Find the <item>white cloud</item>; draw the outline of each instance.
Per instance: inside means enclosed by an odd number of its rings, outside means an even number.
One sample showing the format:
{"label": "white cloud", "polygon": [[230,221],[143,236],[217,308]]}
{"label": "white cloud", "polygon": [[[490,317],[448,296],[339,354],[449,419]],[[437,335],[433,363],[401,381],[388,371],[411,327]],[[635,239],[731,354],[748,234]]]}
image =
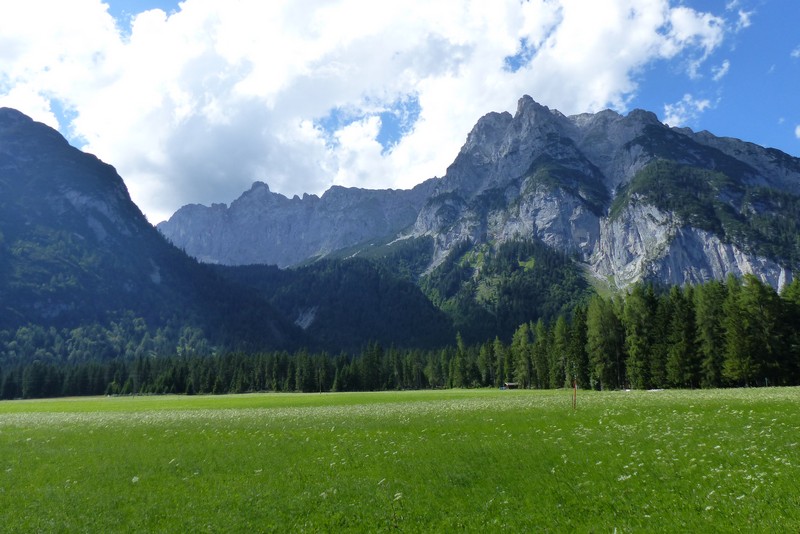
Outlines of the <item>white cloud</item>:
{"label": "white cloud", "polygon": [[751,26],[752,22],[751,18],[754,13],[753,11],[738,10],[738,18],[736,26],[736,30],[739,31],[747,28]]}
{"label": "white cloud", "polygon": [[712,79],[715,81],[720,81],[728,72],[730,68],[730,61],[726,59],[722,64],[717,67],[712,67]]}
{"label": "white cloud", "polygon": [[9,107],[25,111],[30,116],[36,120],[44,123],[53,128],[58,129],[60,125],[58,119],[52,111],[50,100],[38,92],[37,89],[26,84],[12,87],[6,94],[0,96],[0,107]]}
{"label": "white cloud", "polygon": [[679,6],[669,11],[670,38],[664,44],[663,53],[669,57],[689,48],[697,52],[688,62],[687,72],[691,78],[699,78],[699,69],[714,50],[722,43],[725,33],[723,19],[708,13],[700,13],[688,7]]}
{"label": "white cloud", "polygon": [[800,125],[797,125],[795,129],[795,135],[799,140],[800,138]]}
{"label": "white cloud", "polygon": [[[259,179],[283,194],[320,193],[334,183],[367,187],[408,187],[430,177],[443,174],[478,118],[488,111],[512,110],[523,93],[568,114],[612,107],[622,111],[635,93],[642,70],[653,61],[684,57],[692,76],[724,39],[724,25],[719,18],[667,0],[544,0],[489,2],[407,0],[403,2],[376,2],[367,0],[243,1],[184,0],[173,14],[153,10],[137,14],[123,32],[99,0],[34,0],[0,7],[0,100],[55,126],[55,101],[70,111],[71,120],[60,129],[86,141],[85,148],[118,168],[135,200],[155,223],[185,203],[230,201]],[[412,96],[419,104],[419,118],[389,151],[375,140],[381,125],[376,113]],[[351,109],[355,122],[340,125],[339,132],[323,132],[316,124],[334,109]],[[524,62],[512,73],[506,67],[505,58],[519,53],[522,40],[526,43]],[[698,102],[682,103],[687,110],[697,109]],[[722,77],[725,64],[715,72]]]}
{"label": "white cloud", "polygon": [[741,7],[741,2],[738,0],[733,0],[726,3],[725,8],[728,11],[737,11],[737,20],[735,26],[735,31],[739,31],[746,28],[750,27],[752,23],[751,19],[755,11],[747,11]]}
{"label": "white cloud", "polygon": [[684,126],[692,121],[697,119],[703,112],[711,107],[711,102],[707,99],[696,99],[690,94],[685,94],[681,100],[672,104],[665,104],[663,122],[671,126]]}
{"label": "white cloud", "polygon": [[795,49],[794,48],[790,54],[792,58],[800,58],[800,45],[798,45]]}

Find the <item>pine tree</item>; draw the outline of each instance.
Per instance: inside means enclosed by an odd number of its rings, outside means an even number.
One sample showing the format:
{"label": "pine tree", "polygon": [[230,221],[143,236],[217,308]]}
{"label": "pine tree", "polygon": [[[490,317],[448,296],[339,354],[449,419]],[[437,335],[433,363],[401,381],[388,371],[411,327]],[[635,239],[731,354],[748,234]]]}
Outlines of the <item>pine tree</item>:
{"label": "pine tree", "polygon": [[700,360],[700,382],[702,387],[711,388],[722,386],[722,371],[725,355],[725,330],[723,324],[724,312],[723,307],[725,299],[726,289],[722,283],[717,281],[711,281],[697,287],[695,291],[695,319],[697,331],[697,348]]}
{"label": "pine tree", "polygon": [[493,351],[495,358],[495,373],[496,381],[494,385],[497,387],[501,386],[505,382],[509,382],[512,380],[513,372],[513,365],[510,351],[497,336],[493,343]]}
{"label": "pine tree", "polygon": [[699,382],[699,366],[695,344],[696,335],[692,288],[689,286],[684,290],[674,285],[670,291],[670,299],[673,312],[668,339],[669,345],[666,367],[668,380],[671,386],[678,387],[695,387]]}
{"label": "pine tree", "polygon": [[590,369],[590,380],[601,389],[614,389],[619,387],[620,365],[623,352],[622,346],[624,341],[620,331],[620,324],[615,314],[612,304],[601,297],[595,295],[590,300],[587,312],[587,338],[586,351],[589,357]]}
{"label": "pine tree", "polygon": [[519,383],[521,387],[526,388],[530,387],[532,382],[531,343],[531,337],[529,323],[523,323],[515,332],[513,336],[510,351],[513,361],[513,377],[514,381]]}
{"label": "pine tree", "polygon": [[551,336],[552,340],[552,345],[550,353],[550,388],[571,387],[571,383],[567,374],[567,363],[569,352],[570,333],[568,324],[564,316],[560,315],[557,319],[553,327]]}
{"label": "pine tree", "polygon": [[748,325],[745,324],[745,314],[741,304],[741,282],[732,275],[726,281],[727,294],[723,305],[724,315],[723,325],[725,330],[725,358],[722,371],[723,378],[736,385],[748,385],[752,377],[752,357],[747,337]]}
{"label": "pine tree", "polygon": [[625,332],[625,345],[627,354],[626,367],[627,380],[630,387],[636,389],[644,389],[650,386],[649,367],[649,358],[652,353],[653,337],[652,333],[655,314],[652,303],[648,298],[644,287],[640,284],[636,284],[629,295],[625,299],[623,315],[623,325]]}
{"label": "pine tree", "polygon": [[457,346],[455,355],[450,362],[450,369],[451,387],[458,388],[462,388],[466,386],[466,351],[463,340],[459,332],[457,335]]}
{"label": "pine tree", "polygon": [[782,331],[782,316],[783,312],[780,298],[771,286],[763,283],[753,275],[747,273],[744,277],[740,296],[742,309],[745,319],[746,329],[751,366],[749,380],[753,383],[778,385],[784,383],[780,370],[784,363],[784,359],[788,349],[785,343],[786,336]]}
{"label": "pine tree", "polygon": [[650,387],[657,388],[664,388],[669,386],[666,365],[668,359],[670,327],[674,311],[672,308],[672,302],[666,294],[656,295],[654,292],[653,297],[655,304],[655,315],[652,327],[653,342],[651,348],[651,352],[649,360],[649,375]]}
{"label": "pine tree", "polygon": [[479,374],[480,386],[484,387],[494,385],[495,381],[494,372],[494,362],[493,345],[491,342],[487,341],[481,344],[477,362],[478,372]]}
{"label": "pine tree", "polygon": [[[781,294],[781,298],[783,302],[783,321],[786,343],[787,359],[784,365],[783,372],[787,384],[795,385],[800,383],[800,328],[796,325],[800,325],[800,278],[798,278],[800,273],[796,273],[791,283],[786,285],[783,289]],[[798,239],[800,242],[800,235]]]}
{"label": "pine tree", "polygon": [[589,373],[589,363],[587,351],[587,332],[586,323],[587,309],[582,305],[578,305],[574,310],[571,323],[570,334],[569,359],[568,370],[569,385],[576,382],[579,387],[584,388],[590,388]]}
{"label": "pine tree", "polygon": [[534,339],[532,349],[532,360],[534,373],[533,380],[538,388],[542,389],[550,387],[550,360],[549,356],[551,345],[550,333],[543,320],[540,318],[534,327]]}

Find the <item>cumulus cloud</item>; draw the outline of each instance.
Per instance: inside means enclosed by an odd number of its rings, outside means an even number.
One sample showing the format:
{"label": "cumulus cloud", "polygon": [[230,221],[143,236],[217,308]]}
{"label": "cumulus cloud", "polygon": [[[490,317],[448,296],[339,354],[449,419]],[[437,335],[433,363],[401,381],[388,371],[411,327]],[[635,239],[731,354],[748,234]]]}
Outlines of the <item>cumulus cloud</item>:
{"label": "cumulus cloud", "polygon": [[[523,93],[566,113],[595,111],[609,106],[623,111],[636,92],[640,72],[655,60],[679,60],[692,77],[724,39],[726,23],[720,18],[668,0],[545,0],[486,2],[408,0],[404,2],[338,1],[185,0],[170,15],[158,9],[135,14],[123,30],[100,0],[31,0],[0,8],[0,100],[59,128],[120,171],[134,199],[155,223],[185,203],[231,201],[257,179],[283,194],[320,193],[334,184],[368,187],[408,187],[445,171],[478,118],[488,111],[512,110]],[[685,119],[711,105],[688,97],[664,111],[669,119]],[[392,114],[400,125],[394,137],[386,136]],[[713,74],[721,78],[729,67],[725,62]]]}
{"label": "cumulus cloud", "polygon": [[800,138],[800,125],[797,125],[795,129],[795,135],[799,140]]}
{"label": "cumulus cloud", "polygon": [[790,54],[792,58],[800,58],[800,45],[798,45],[795,49],[794,48]]}
{"label": "cumulus cloud", "polygon": [[711,54],[722,42],[724,38],[724,20],[709,13],[700,13],[686,6],[680,6],[670,10],[669,18],[671,38],[665,44],[665,51],[669,55],[689,47],[698,50],[688,61],[688,72],[691,78],[696,78],[700,77],[699,70],[702,65]]}
{"label": "cumulus cloud", "polygon": [[672,104],[666,104],[664,107],[664,117],[663,122],[671,126],[684,126],[692,121],[696,120],[703,112],[711,107],[711,102],[707,99],[696,99],[690,94],[685,94],[681,100]]}

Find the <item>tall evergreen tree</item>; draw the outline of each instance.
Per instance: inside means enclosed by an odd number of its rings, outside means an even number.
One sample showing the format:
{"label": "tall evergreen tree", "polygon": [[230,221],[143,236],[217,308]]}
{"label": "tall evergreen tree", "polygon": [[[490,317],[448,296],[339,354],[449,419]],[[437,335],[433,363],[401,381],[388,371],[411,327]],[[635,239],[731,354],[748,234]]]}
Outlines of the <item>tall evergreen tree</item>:
{"label": "tall evergreen tree", "polygon": [[625,332],[625,344],[627,356],[626,363],[626,378],[630,387],[636,389],[644,389],[650,386],[649,360],[652,354],[653,336],[653,329],[655,317],[655,311],[652,301],[648,298],[645,287],[637,283],[625,299],[623,317],[623,325]]}
{"label": "tall evergreen tree", "polygon": [[780,298],[771,286],[764,284],[755,275],[747,274],[744,277],[740,296],[741,307],[745,320],[748,349],[751,365],[751,375],[747,378],[754,383],[780,385],[784,383],[780,370],[784,365],[788,346],[784,343],[786,336],[782,331],[783,319],[783,311]]}
{"label": "tall evergreen tree", "polygon": [[504,383],[512,381],[513,371],[513,361],[510,350],[509,350],[498,337],[495,337],[493,344],[493,351],[495,358],[495,373],[496,381],[494,385],[498,387]]}
{"label": "tall evergreen tree", "polygon": [[543,389],[550,387],[550,359],[549,357],[551,346],[550,332],[541,317],[534,327],[534,339],[532,347],[533,377],[533,381],[537,388]]}
{"label": "tall evergreen tree", "polygon": [[466,387],[467,383],[466,374],[466,368],[467,364],[466,359],[466,349],[460,333],[457,333],[457,343],[456,352],[450,363],[450,373],[451,387],[460,388]]}
{"label": "tall evergreen tree", "polygon": [[585,306],[579,305],[574,310],[571,323],[570,334],[568,373],[569,385],[576,382],[579,387],[584,388],[590,388],[589,371],[589,363],[587,351],[587,329],[586,324],[587,310]]}
{"label": "tall evergreen tree", "polygon": [[493,351],[493,343],[489,341],[485,341],[480,347],[477,363],[480,385],[484,387],[489,386],[493,386],[495,383],[495,369],[494,365],[495,357]]}
{"label": "tall evergreen tree", "polygon": [[669,340],[671,323],[674,312],[672,308],[672,302],[666,294],[662,294],[656,295],[654,292],[653,297],[656,309],[652,328],[653,342],[651,348],[651,354],[649,360],[649,373],[650,387],[659,388],[664,388],[669,386],[667,375],[667,363],[670,346]]}
{"label": "tall evergreen tree", "polygon": [[552,343],[550,354],[550,377],[549,384],[551,388],[558,388],[571,385],[568,378],[566,370],[569,353],[570,334],[568,321],[561,314],[556,321],[551,333]]}
{"label": "tall evergreen tree", "polygon": [[366,349],[362,354],[360,361],[360,380],[361,388],[368,391],[375,391],[381,389],[381,375],[380,370],[383,357],[383,348],[379,343],[375,342],[369,344]]}
{"label": "tall evergreen tree", "polygon": [[754,367],[753,356],[751,352],[751,345],[747,339],[749,326],[745,323],[746,319],[741,300],[742,287],[739,280],[732,275],[727,278],[726,287],[727,293],[723,307],[724,311],[725,347],[725,358],[722,372],[723,378],[735,385],[748,385],[754,377]]}
{"label": "tall evergreen tree", "polygon": [[592,382],[601,389],[614,389],[619,387],[620,365],[622,357],[624,340],[621,334],[620,323],[614,311],[612,304],[601,297],[595,295],[590,299],[587,311],[587,340],[586,351],[588,355]]}
{"label": "tall evergreen tree", "polygon": [[696,338],[695,317],[692,288],[688,286],[683,290],[677,286],[673,286],[670,291],[669,296],[673,313],[670,323],[669,342],[669,347],[666,366],[667,378],[671,386],[678,387],[696,387],[699,383],[699,365],[695,343]]}
{"label": "tall evergreen tree", "polygon": [[531,340],[530,328],[528,323],[523,323],[515,332],[512,339],[510,350],[513,360],[513,377],[514,381],[519,383],[521,387],[526,388],[531,387],[532,381]]}
{"label": "tall evergreen tree", "polygon": [[700,361],[700,385],[707,388],[720,387],[722,383],[722,371],[725,355],[725,331],[723,323],[726,289],[722,282],[713,280],[698,286],[695,290],[695,318],[697,333],[697,348]]}
{"label": "tall evergreen tree", "polygon": [[796,384],[800,383],[800,328],[796,325],[800,325],[800,273],[796,273],[791,283],[786,285],[781,292],[781,296],[783,303],[784,313],[783,317],[784,331],[786,335],[786,349],[787,357],[783,373],[786,377],[786,382],[790,384]]}

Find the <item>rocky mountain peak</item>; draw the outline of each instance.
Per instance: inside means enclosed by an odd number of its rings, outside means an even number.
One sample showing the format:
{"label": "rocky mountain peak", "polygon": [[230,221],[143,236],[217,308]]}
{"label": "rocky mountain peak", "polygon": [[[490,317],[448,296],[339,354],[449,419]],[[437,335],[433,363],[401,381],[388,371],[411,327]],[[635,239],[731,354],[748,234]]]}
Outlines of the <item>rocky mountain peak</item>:
{"label": "rocky mountain peak", "polygon": [[271,192],[268,184],[262,181],[254,181],[250,189],[250,192],[257,192],[262,191],[267,193]]}
{"label": "rocky mountain peak", "polygon": [[[513,239],[538,239],[577,258],[592,275],[621,288],[644,277],[680,283],[752,272],[776,286],[800,266],[798,244],[774,237],[799,224],[791,206],[800,210],[800,161],[781,152],[703,132],[671,128],[661,123],[653,112],[636,109],[625,115],[609,110],[567,117],[526,95],[519,99],[515,114],[489,112],[477,122],[444,177],[429,180],[411,191],[374,191],[334,187],[314,203],[305,199],[293,207],[244,210],[237,200],[220,220],[195,216],[181,210],[159,229],[167,235],[191,236],[178,244],[198,257],[209,258],[226,263],[266,262],[289,265],[342,248],[355,246],[374,238],[433,236],[434,240],[432,269],[463,244],[494,246]],[[767,217],[756,224],[749,219],[755,215]],[[202,228],[192,228],[202,219]],[[228,220],[241,221],[230,227]]]}
{"label": "rocky mountain peak", "polygon": [[490,154],[497,150],[497,145],[512,120],[512,115],[507,112],[500,113],[492,112],[480,118],[468,135],[466,142],[462,148],[460,153],[468,153],[479,151],[484,154]]}
{"label": "rocky mountain peak", "polygon": [[528,95],[523,95],[518,101],[517,109],[513,119],[527,123],[532,127],[541,128],[548,124],[562,123],[560,127],[563,127],[563,121],[567,118],[557,110],[553,110],[537,102]]}
{"label": "rocky mountain peak", "polygon": [[640,123],[644,125],[651,125],[663,127],[663,123],[660,122],[655,113],[645,110],[637,108],[631,111],[627,116],[627,120],[631,121],[635,121]]}

